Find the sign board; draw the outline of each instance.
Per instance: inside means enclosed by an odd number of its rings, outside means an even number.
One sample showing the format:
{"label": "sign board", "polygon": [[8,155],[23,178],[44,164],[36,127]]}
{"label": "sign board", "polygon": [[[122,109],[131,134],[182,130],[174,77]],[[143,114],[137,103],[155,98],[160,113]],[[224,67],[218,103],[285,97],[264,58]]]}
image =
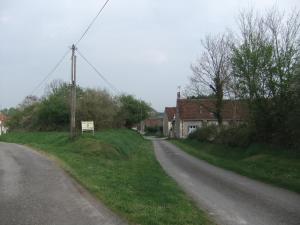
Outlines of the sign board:
{"label": "sign board", "polygon": [[93,135],[94,133],[94,121],[81,121],[82,130],[82,134],[84,131],[93,131]]}

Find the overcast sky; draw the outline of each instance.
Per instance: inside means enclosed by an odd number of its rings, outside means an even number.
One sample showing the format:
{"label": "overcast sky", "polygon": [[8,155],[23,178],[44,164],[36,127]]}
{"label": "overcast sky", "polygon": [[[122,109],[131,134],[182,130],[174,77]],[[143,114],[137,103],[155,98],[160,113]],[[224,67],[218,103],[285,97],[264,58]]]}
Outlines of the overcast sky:
{"label": "overcast sky", "polygon": [[[228,28],[236,30],[236,20],[239,10],[253,6],[257,9],[262,11],[276,4],[279,9],[288,11],[295,7],[300,8],[299,0],[198,0],[111,0],[87,35],[78,46],[81,53],[94,64],[113,85],[120,90],[149,102],[157,111],[163,111],[164,106],[175,106],[177,88],[180,84],[183,88],[188,82],[188,77],[191,76],[190,65],[200,54],[201,49],[200,41],[206,34],[223,32]],[[106,0],[0,0],[0,108],[15,106],[21,102],[39,84],[67,50],[69,46],[78,39]],[[104,88],[109,89],[109,86],[78,56],[78,83],[81,87]],[[43,94],[45,85],[55,79],[60,79],[69,82],[70,76],[70,56],[68,55],[55,73],[34,94],[39,96]]]}

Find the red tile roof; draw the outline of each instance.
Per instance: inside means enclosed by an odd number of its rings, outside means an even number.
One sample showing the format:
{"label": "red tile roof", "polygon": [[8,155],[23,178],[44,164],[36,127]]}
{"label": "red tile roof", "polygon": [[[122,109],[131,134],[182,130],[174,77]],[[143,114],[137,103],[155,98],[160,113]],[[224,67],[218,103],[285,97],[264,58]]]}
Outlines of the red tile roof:
{"label": "red tile roof", "polygon": [[[213,113],[215,106],[215,100],[211,99],[178,99],[177,104],[179,111],[179,115],[180,119],[185,120],[203,120],[201,119],[210,120],[214,120],[216,119]],[[234,119],[234,113],[236,120],[245,120],[247,115],[246,105],[239,101],[224,100],[224,104],[222,114],[224,120],[230,120]],[[235,104],[236,106],[236,114],[235,111]]]}
{"label": "red tile roof", "polygon": [[176,113],[176,107],[165,107],[165,114],[167,115],[168,121],[172,121],[174,117],[174,116]]}
{"label": "red tile roof", "polygon": [[145,126],[148,127],[153,127],[162,126],[163,124],[163,118],[149,118],[144,121],[145,122]]}

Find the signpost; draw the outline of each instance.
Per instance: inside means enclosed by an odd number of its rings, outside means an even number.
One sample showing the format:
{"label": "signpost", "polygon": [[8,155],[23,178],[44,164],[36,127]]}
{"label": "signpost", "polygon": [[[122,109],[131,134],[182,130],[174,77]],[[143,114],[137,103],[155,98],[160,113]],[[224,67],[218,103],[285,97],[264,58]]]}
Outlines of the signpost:
{"label": "signpost", "polygon": [[81,121],[82,130],[82,134],[84,131],[93,131],[93,136],[94,134],[94,121]]}

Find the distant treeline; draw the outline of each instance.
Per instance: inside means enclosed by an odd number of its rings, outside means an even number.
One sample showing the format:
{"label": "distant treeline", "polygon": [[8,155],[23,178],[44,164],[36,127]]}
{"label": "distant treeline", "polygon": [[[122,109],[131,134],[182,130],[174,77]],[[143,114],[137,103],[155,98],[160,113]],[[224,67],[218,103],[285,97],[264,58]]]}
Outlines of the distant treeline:
{"label": "distant treeline", "polygon": [[[47,88],[46,93],[43,97],[39,98],[35,96],[28,96],[16,107],[2,110],[2,113],[6,114],[9,118],[7,125],[10,130],[50,131],[65,131],[69,129],[70,113],[70,89],[68,84],[64,82],[56,80],[51,83]],[[148,117],[152,109],[148,103],[137,99],[131,95],[125,95],[113,96],[105,90],[87,88],[87,90],[77,86],[77,99],[76,116],[77,128],[80,129],[80,122],[92,120],[95,124],[95,128],[99,130],[108,128],[129,127],[129,128]]]}

